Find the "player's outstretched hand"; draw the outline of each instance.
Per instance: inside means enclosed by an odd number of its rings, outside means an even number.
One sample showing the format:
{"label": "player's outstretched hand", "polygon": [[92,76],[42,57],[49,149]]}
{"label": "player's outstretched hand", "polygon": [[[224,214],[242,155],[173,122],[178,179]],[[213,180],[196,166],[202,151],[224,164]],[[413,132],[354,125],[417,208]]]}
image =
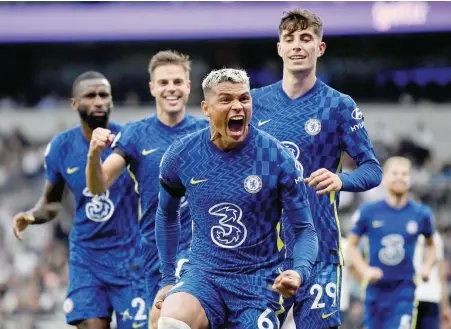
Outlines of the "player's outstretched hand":
{"label": "player's outstretched hand", "polygon": [[281,294],[283,297],[288,298],[295,295],[302,283],[302,280],[300,276],[296,271],[292,270],[288,270],[281,273],[276,279],[272,287],[273,290]]}
{"label": "player's outstretched hand", "polygon": [[309,177],[304,179],[304,182],[308,184],[310,188],[311,186],[317,190],[317,194],[321,195],[328,193],[332,191],[340,191],[343,185],[341,180],[337,174],[331,172],[325,168],[321,168],[313,172]]}
{"label": "player's outstretched hand", "polygon": [[13,219],[13,227],[14,233],[17,239],[22,240],[22,236],[20,232],[24,230],[28,227],[28,225],[34,222],[35,220],[33,216],[28,212],[21,212],[17,214],[16,214]]}
{"label": "player's outstretched hand", "polygon": [[378,281],[383,278],[383,273],[381,269],[376,267],[368,267],[364,275],[365,280],[369,283],[374,283]]}
{"label": "player's outstretched hand", "polygon": [[111,131],[107,129],[103,128],[97,128],[93,131],[90,143],[90,148],[89,152],[92,154],[100,153],[108,147],[109,147],[114,140],[115,139],[115,135],[111,133]]}

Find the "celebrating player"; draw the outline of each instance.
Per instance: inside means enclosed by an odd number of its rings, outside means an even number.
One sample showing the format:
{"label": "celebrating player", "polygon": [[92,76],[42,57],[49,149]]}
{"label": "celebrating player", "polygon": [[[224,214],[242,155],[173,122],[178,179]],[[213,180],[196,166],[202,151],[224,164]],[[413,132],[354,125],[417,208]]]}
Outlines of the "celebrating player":
{"label": "celebrating player", "polygon": [[[158,204],[159,180],[159,165],[163,154],[172,142],[187,134],[208,126],[208,121],[186,114],[186,105],[190,91],[190,62],[188,56],[171,51],[161,51],[152,57],[149,66],[149,71],[151,79],[149,84],[151,93],[156,99],[156,114],[142,120],[127,124],[116,138],[111,130],[103,128],[96,129],[91,140],[90,153],[86,170],[87,184],[88,188],[95,193],[103,193],[116,179],[127,165],[136,182],[139,194],[142,212],[140,223],[142,242],[141,252],[146,275],[147,297],[147,305],[151,306],[158,289],[158,284],[160,277],[158,256],[155,241],[155,216]],[[180,267],[186,260],[192,234],[191,223],[187,207],[181,207],[182,235],[178,256]],[[102,166],[101,151],[105,149],[114,138],[114,151],[105,161]],[[182,206],[186,206],[186,202],[182,202]],[[153,324],[157,324],[156,319]]]}
{"label": "celebrating player", "polygon": [[[136,315],[129,308],[137,307],[142,299],[139,295],[144,293],[139,284],[141,276],[136,267],[139,263],[138,228],[134,221],[138,221],[138,197],[134,190],[134,184],[125,170],[120,172],[118,180],[102,193],[92,193],[85,185],[85,168],[89,145],[94,129],[100,127],[109,129],[115,134],[122,128],[117,124],[109,122],[109,117],[113,104],[110,84],[102,73],[88,71],[77,77],[73,84],[72,108],[80,115],[81,125],[57,135],[48,145],[45,156],[45,168],[46,182],[43,196],[33,209],[19,213],[14,218],[14,232],[18,238],[22,239],[21,232],[30,225],[46,223],[56,217],[59,211],[65,185],[74,193],[76,212],[69,240],[69,284],[64,309],[68,323],[84,329],[109,329],[112,311],[116,310],[118,328],[128,328],[145,325],[138,308]],[[106,158],[112,151],[107,150],[97,153],[99,157]]]}
{"label": "celebrating player", "polygon": [[[318,16],[305,10],[295,10],[288,13],[282,18],[279,28],[278,54],[283,60],[283,79],[277,83],[252,91],[254,106],[253,123],[279,140],[285,145],[302,164],[305,176],[305,182],[309,184],[308,195],[319,243],[318,257],[310,281],[300,290],[297,296],[294,313],[297,329],[321,329],[340,325],[340,292],[342,256],[340,241],[340,227],[337,214],[340,190],[356,192],[368,190],[380,184],[381,176],[381,169],[364,126],[363,115],[351,97],[334,90],[316,77],[317,59],[324,54],[326,46],[322,39],[322,22]],[[340,173],[344,151],[348,153],[359,166],[355,171],[348,173]],[[292,251],[293,239],[289,234],[292,230],[287,229],[283,237],[286,246],[288,269],[294,256]]]}
{"label": "celebrating player", "polygon": [[[158,325],[159,329],[199,329],[216,328],[226,324],[228,328],[273,328],[278,326],[277,312],[281,309],[280,294],[292,297],[303,282],[308,282],[311,269],[317,254],[317,237],[313,226],[301,170],[290,152],[271,136],[249,125],[252,114],[252,101],[249,89],[249,79],[245,71],[232,69],[223,69],[209,73],[202,84],[205,99],[202,103],[202,109],[210,121],[210,127],[190,135],[174,143],[163,156],[160,172],[160,197],[156,220],[156,235],[162,274],[162,296],[171,289],[163,303]],[[180,199],[186,192],[194,224],[192,248],[190,254],[190,265],[175,286],[175,265],[180,226],[177,210]],[[295,236],[295,250],[294,269],[282,272],[277,269],[283,258],[277,251],[277,234],[276,227],[280,219],[282,207],[286,213],[286,220],[290,222]]]}
{"label": "celebrating player", "polygon": [[[384,165],[383,178],[383,183],[387,190],[387,196],[385,200],[368,203],[361,206],[356,224],[348,238],[350,257],[353,261],[354,268],[367,283],[365,303],[365,316],[364,321],[367,329],[385,328],[389,329],[408,328],[414,328],[413,317],[416,306],[415,297],[415,285],[414,281],[415,273],[413,258],[416,244],[419,234],[424,235],[426,243],[425,258],[420,274],[424,281],[428,280],[434,263],[436,259],[436,251],[433,237],[434,229],[431,209],[408,198],[410,161],[402,157],[393,157],[388,159]],[[367,235],[369,244],[369,263],[366,264],[357,248],[361,235]]]}

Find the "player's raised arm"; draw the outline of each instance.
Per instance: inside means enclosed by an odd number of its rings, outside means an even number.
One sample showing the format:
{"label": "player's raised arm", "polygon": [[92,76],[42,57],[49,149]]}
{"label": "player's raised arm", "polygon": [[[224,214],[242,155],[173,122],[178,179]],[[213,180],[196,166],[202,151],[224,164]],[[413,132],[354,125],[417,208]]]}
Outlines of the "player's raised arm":
{"label": "player's raised arm", "polygon": [[342,190],[352,192],[363,192],[379,185],[382,179],[382,170],[365,127],[363,114],[351,97],[348,96],[343,98],[343,103],[341,104],[339,130],[340,137],[345,151],[350,155],[358,166],[354,171],[347,173],[342,173],[338,175],[342,183]]}
{"label": "player's raised arm", "polygon": [[280,194],[283,208],[286,216],[285,220],[289,223],[288,227],[290,227],[294,230],[295,242],[293,254],[294,256],[294,270],[301,276],[301,284],[309,280],[312,268],[316,260],[318,251],[318,240],[316,231],[314,227],[311,213],[307,197],[306,189],[303,180],[302,164],[298,163],[287,150],[283,149],[283,153],[285,160],[281,167],[280,182]]}
{"label": "player's raised arm", "polygon": [[58,214],[61,208],[61,203],[65,186],[65,182],[59,171],[57,164],[59,153],[58,155],[58,150],[51,146],[52,142],[48,144],[45,155],[45,171],[46,181],[43,194],[42,196],[33,208],[25,212],[20,212],[13,217],[13,229],[16,237],[21,240],[22,238],[20,232],[26,229],[28,225],[45,223],[55,218]]}
{"label": "player's raised arm", "polygon": [[103,151],[113,143],[112,147],[114,147],[114,143],[120,136],[120,132],[116,138],[109,129],[101,128],[96,128],[93,132],[91,139],[87,160],[86,173],[86,184],[91,193],[96,194],[104,193],[123,171],[126,165],[126,161],[121,153],[115,152],[112,154],[102,163],[101,155]]}

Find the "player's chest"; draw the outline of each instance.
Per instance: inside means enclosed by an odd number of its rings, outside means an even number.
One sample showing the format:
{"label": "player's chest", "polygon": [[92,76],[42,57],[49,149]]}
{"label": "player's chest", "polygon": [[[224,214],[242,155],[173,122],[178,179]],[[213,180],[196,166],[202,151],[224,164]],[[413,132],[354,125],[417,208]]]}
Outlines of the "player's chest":
{"label": "player's chest", "polygon": [[254,124],[260,129],[275,137],[291,150],[298,160],[302,160],[302,154],[315,154],[322,151],[317,149],[319,144],[331,149],[338,149],[340,144],[340,140],[338,132],[338,120],[332,111],[322,109],[318,106],[309,106],[299,105],[283,109],[282,111],[275,111],[265,107],[258,111],[254,115]]}
{"label": "player's chest", "polygon": [[201,203],[206,202],[213,204],[224,202],[231,202],[236,204],[252,202],[277,197],[277,180],[278,170],[275,166],[271,171],[271,166],[251,161],[210,161],[204,165],[190,166],[185,170],[181,176],[182,181],[187,190],[187,194],[191,202]]}
{"label": "player's chest", "polygon": [[[84,194],[88,193],[86,190],[86,171],[88,148],[87,146],[80,146],[77,148],[71,149],[66,156],[61,159],[60,166],[60,172],[71,191],[76,195]],[[109,148],[103,152],[101,156],[102,162],[112,153],[112,150]]]}
{"label": "player's chest", "polygon": [[401,217],[395,214],[389,214],[381,212],[381,213],[373,217],[369,224],[370,224],[371,238],[384,244],[383,241],[388,239],[386,237],[398,237],[398,240],[405,242],[403,243],[411,242],[415,242],[419,234],[420,230],[420,226],[418,220],[414,217],[414,213],[412,216],[405,216]]}

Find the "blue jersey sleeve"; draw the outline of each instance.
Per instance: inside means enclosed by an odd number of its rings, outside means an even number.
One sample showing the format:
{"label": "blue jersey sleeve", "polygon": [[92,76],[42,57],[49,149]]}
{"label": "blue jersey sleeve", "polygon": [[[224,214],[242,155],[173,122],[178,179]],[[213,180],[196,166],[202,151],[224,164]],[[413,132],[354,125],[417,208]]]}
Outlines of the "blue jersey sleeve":
{"label": "blue jersey sleeve", "polygon": [[285,217],[289,227],[294,230],[295,241],[293,253],[294,257],[294,270],[298,272],[302,278],[302,282],[309,280],[313,265],[317,257],[318,249],[318,241],[317,234],[314,227],[311,213],[307,197],[306,189],[303,180],[302,166],[288,151],[283,149],[284,161],[281,167],[280,190],[282,205],[286,215]]}
{"label": "blue jersey sleeve", "polygon": [[44,164],[45,170],[45,179],[51,183],[55,184],[59,182],[63,179],[59,167],[58,169],[58,164],[60,160],[60,156],[58,148],[58,139],[54,138],[47,146],[45,153],[45,160]]}
{"label": "blue jersey sleeve", "polygon": [[176,262],[176,257],[181,233],[181,229],[179,207],[181,197],[184,195],[184,188],[179,178],[178,172],[179,160],[173,144],[166,152],[163,157],[160,164],[160,185],[159,202],[155,222],[156,241],[160,260],[160,271],[162,275],[162,279],[160,283],[161,287],[175,284],[176,278],[175,274]]}
{"label": "blue jersey sleeve", "polygon": [[358,210],[356,215],[357,219],[352,229],[352,233],[360,237],[367,234],[369,229],[367,221],[365,217],[365,209],[362,205]]}
{"label": "blue jersey sleeve", "polygon": [[379,185],[382,178],[382,170],[373,148],[367,132],[364,126],[364,117],[357,105],[351,97],[347,96],[342,99],[342,103],[340,108],[339,131],[343,149],[350,155],[357,164],[358,168],[352,172],[338,174],[343,184],[342,190],[352,192],[360,192],[368,190]]}
{"label": "blue jersey sleeve", "polygon": [[117,135],[111,146],[114,149],[118,148],[120,150],[130,159],[136,159],[138,156],[136,149],[136,139],[135,130],[132,124],[127,124]]}
{"label": "blue jersey sleeve", "polygon": [[421,231],[420,231],[424,236],[428,238],[432,236],[435,232],[434,221],[433,213],[431,209],[429,207],[425,206],[424,205],[423,210],[421,225]]}

